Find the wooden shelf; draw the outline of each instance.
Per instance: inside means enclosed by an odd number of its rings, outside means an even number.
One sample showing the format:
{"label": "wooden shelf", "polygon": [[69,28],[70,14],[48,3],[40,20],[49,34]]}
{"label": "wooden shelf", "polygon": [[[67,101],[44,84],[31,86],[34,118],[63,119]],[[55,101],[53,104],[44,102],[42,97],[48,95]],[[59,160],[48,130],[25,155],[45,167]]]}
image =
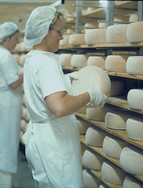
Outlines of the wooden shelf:
{"label": "wooden shelf", "polygon": [[85,114],[76,113],[76,116],[80,118],[81,118],[89,123],[91,123],[91,126],[94,127],[101,129],[110,134],[120,139],[121,139],[129,144],[130,144],[134,146],[140,148],[138,149],[143,149],[143,141],[139,141],[128,138],[126,131],[122,130],[117,130],[108,128],[105,126],[105,122],[95,121],[87,119]]}
{"label": "wooden shelf", "polygon": [[113,97],[109,97],[107,101],[105,102],[108,104],[114,105],[115,106],[120,107],[127,110],[138,113],[139,114],[143,114],[143,110],[139,110],[130,108],[128,104],[127,100],[126,100],[119,98]]}
{"label": "wooden shelf", "polygon": [[[115,5],[114,16],[117,18],[119,18],[125,21],[128,21],[129,20],[129,16],[132,14],[137,12],[137,9],[138,5],[137,1],[118,1],[120,2],[116,2]],[[95,18],[94,21],[97,20],[101,19],[105,19],[106,15],[106,12],[104,8],[98,8],[94,10],[89,13],[86,13],[82,15],[82,21],[83,23],[87,22],[87,18],[89,20],[91,18]],[[65,23],[67,24],[74,24],[75,22],[75,18],[71,18],[70,20]],[[121,8],[123,9],[120,9]]]}
{"label": "wooden shelf", "polygon": [[[81,144],[82,144],[93,151],[94,152],[98,153],[100,155],[104,158],[106,159],[115,165],[123,170],[120,165],[120,160],[115,158],[112,158],[104,154],[103,148],[101,147],[97,147],[91,146],[87,144],[86,145],[85,138],[86,137],[82,136],[80,138]],[[139,180],[143,182],[143,176],[139,175],[137,175],[129,174],[131,175]],[[108,185],[107,182],[106,184]]]}

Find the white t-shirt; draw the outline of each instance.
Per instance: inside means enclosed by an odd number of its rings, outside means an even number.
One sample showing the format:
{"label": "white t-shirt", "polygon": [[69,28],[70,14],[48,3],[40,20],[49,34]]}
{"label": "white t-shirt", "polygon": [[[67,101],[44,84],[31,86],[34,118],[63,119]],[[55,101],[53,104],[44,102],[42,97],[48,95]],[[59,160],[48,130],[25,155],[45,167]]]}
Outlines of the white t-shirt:
{"label": "white t-shirt", "polygon": [[18,72],[18,65],[15,60],[11,53],[5,48],[1,46],[0,47],[0,89],[7,89],[9,88],[8,85],[14,82],[19,79]]}
{"label": "white t-shirt", "polygon": [[27,55],[26,60],[24,66],[24,89],[26,97],[26,101],[27,107],[29,111],[31,121],[39,123],[44,121],[47,120],[55,118],[55,115],[51,113],[48,109],[46,104],[44,100],[45,97],[53,93],[61,91],[66,91],[69,89],[66,85],[66,80],[62,70],[61,66],[56,57],[53,53],[49,52],[46,52],[38,50],[31,50]]}

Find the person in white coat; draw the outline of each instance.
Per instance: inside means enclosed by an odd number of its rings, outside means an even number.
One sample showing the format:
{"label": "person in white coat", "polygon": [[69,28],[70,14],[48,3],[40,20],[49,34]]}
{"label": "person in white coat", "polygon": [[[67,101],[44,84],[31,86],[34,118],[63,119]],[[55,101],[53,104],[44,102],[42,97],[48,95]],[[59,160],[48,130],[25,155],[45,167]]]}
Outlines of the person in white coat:
{"label": "person in white coat", "polygon": [[6,183],[10,185],[11,183],[11,173],[17,173],[17,159],[19,143],[20,127],[21,114],[22,98],[22,90],[21,85],[23,82],[23,74],[20,73],[18,65],[10,51],[14,49],[19,39],[19,33],[20,33],[16,24],[12,22],[6,22],[0,25],[0,188],[4,183],[5,178]]}
{"label": "person in white coat", "polygon": [[72,96],[70,90],[71,88],[70,77],[74,76],[70,73],[68,77],[64,75],[60,64],[54,53],[58,50],[59,41],[63,39],[63,29],[64,14],[57,12],[55,8],[50,6],[41,6],[33,10],[28,19],[26,24],[24,41],[31,50],[27,55],[24,67],[24,90],[26,98],[26,103],[30,116],[30,122],[27,130],[23,137],[23,141],[25,144],[26,152],[26,156],[30,166],[31,166],[33,177],[36,183],[36,187],[41,188],[83,188],[82,175],[81,154],[79,133],[78,130],[76,118],[74,113],[79,109],[89,103],[93,104],[95,106],[99,106],[103,107],[105,103],[105,95],[90,88],[89,91],[77,96]]}

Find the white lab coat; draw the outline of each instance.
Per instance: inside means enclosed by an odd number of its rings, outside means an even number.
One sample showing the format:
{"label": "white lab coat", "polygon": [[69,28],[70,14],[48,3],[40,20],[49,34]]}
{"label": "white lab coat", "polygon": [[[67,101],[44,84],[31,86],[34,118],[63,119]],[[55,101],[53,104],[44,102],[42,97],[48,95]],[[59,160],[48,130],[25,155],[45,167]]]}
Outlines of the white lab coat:
{"label": "white lab coat", "polygon": [[17,157],[19,142],[19,134],[21,116],[22,94],[22,89],[23,88],[19,87],[16,89],[11,89],[11,88],[7,86],[12,83],[18,79],[19,70],[16,62],[11,53],[6,49],[0,46],[0,170],[2,170],[8,172],[16,173],[17,169]]}
{"label": "white lab coat", "polygon": [[46,96],[59,91],[63,91],[67,90],[69,93],[71,86],[69,80],[65,78],[61,67],[53,53],[39,51],[37,50],[32,50],[28,55],[24,67],[24,89],[27,103],[27,107],[29,111],[31,121],[26,132],[23,137],[24,142],[26,147],[26,155],[30,165],[32,169],[33,177],[39,184],[39,188],[83,188],[82,179],[81,152],[80,151],[80,142],[77,124],[76,119],[74,114],[68,116],[62,117],[58,117],[51,113],[47,107],[44,100],[45,96]]}

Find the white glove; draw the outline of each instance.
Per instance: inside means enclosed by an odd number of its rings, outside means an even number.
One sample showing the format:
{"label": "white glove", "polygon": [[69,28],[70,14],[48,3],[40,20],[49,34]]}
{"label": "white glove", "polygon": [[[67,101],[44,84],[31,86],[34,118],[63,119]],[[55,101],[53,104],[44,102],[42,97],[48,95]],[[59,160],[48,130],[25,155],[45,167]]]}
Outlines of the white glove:
{"label": "white glove", "polygon": [[102,93],[103,92],[97,91],[93,88],[89,88],[87,92],[89,93],[90,97],[90,104],[96,107],[104,108],[103,107],[104,105],[106,101],[105,101],[107,98],[107,96]]}
{"label": "white glove", "polygon": [[70,78],[72,81],[73,79],[78,80],[78,78],[79,80],[78,71],[74,71],[74,72],[67,74]]}

